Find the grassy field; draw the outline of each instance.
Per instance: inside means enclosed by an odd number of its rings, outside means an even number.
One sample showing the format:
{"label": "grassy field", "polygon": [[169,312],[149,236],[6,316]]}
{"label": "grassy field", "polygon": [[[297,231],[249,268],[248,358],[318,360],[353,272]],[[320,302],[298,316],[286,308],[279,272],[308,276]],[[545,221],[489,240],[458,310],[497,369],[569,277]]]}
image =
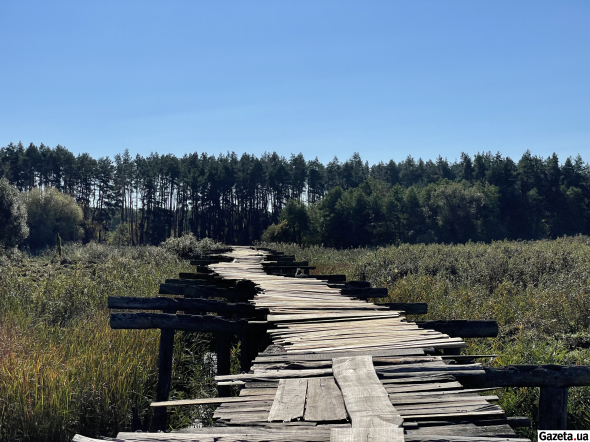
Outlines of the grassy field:
{"label": "grassy field", "polygon": [[[109,436],[131,428],[132,408],[136,408],[141,419],[149,417],[157,376],[158,331],[124,330],[111,330],[108,324],[107,296],[112,295],[139,296],[154,296],[165,278],[177,277],[180,271],[191,271],[191,265],[177,258],[171,247],[116,248],[91,244],[87,246],[64,246],[63,259],[57,259],[52,252],[36,257],[19,254],[0,256],[0,441],[69,441],[76,432],[89,436]],[[207,335],[178,333],[176,339],[171,398],[216,396],[213,378],[214,361],[207,357],[210,339]],[[171,426],[180,427],[199,419],[207,420],[212,410],[192,407],[172,409]]]}
{"label": "grassy field", "polygon": [[[390,302],[428,302],[429,313],[419,317],[425,319],[493,319],[499,321],[500,335],[494,339],[470,339],[464,353],[501,354],[496,360],[484,362],[495,366],[513,364],[590,364],[590,237],[577,236],[550,241],[520,242],[501,241],[490,244],[470,243],[463,245],[410,245],[373,249],[336,250],[319,247],[302,248],[296,245],[270,244],[264,245],[297,256],[297,260],[308,260],[317,267],[316,273],[345,273],[350,280],[364,278],[377,287],[388,287]],[[536,427],[537,388],[512,388],[498,391],[501,406],[511,415],[529,416]],[[590,429],[590,387],[571,388],[568,409],[569,428],[574,429]],[[518,430],[521,435],[536,438],[536,428],[529,430]]]}

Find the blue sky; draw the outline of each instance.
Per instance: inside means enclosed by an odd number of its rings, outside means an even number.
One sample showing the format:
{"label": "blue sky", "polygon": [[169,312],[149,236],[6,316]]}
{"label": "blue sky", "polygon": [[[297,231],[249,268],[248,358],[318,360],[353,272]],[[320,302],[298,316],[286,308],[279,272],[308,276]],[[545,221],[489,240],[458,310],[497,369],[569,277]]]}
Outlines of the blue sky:
{"label": "blue sky", "polygon": [[0,1],[0,147],[15,142],[65,146],[76,154],[86,152],[95,157],[117,154],[128,148],[132,154],[206,152],[210,154],[276,151],[287,157],[296,152],[328,163],[336,155],[343,161],[356,152],[371,163],[415,156],[434,160],[439,154],[453,161],[464,152],[493,151],[518,159],[526,149],[543,158],[556,151],[561,160],[579,154],[590,162],[590,1],[302,1],[70,1],[6,1]]}

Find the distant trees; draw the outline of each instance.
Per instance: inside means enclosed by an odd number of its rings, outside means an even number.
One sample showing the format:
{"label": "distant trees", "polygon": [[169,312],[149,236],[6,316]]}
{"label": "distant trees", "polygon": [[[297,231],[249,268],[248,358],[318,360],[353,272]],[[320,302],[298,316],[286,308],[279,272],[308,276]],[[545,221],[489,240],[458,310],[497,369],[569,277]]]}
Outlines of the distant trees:
{"label": "distant trees", "polygon": [[76,203],[73,197],[62,193],[58,190],[54,188],[34,188],[26,194],[27,219],[30,231],[29,240],[29,244],[33,249],[55,244],[55,239],[58,233],[63,241],[77,241],[82,234],[80,225],[83,220],[83,211]]}
{"label": "distant trees", "polygon": [[1,177],[0,182],[0,249],[7,248],[11,248],[19,245],[25,240],[29,233],[27,225],[27,216],[26,209],[18,190],[15,186],[10,185],[7,179]]}
{"label": "distant trees", "polygon": [[[83,240],[109,241],[119,244],[153,244],[191,232],[198,238],[208,237],[228,243],[248,244],[261,238],[266,228],[274,224],[274,237],[296,242],[321,242],[339,247],[402,242],[463,242],[471,239],[487,241],[498,238],[523,239],[549,238],[580,233],[590,234],[590,169],[581,157],[568,158],[561,165],[556,154],[544,159],[527,152],[517,161],[499,154],[481,153],[471,156],[463,152],[458,161],[450,162],[441,157],[426,161],[409,156],[399,163],[392,160],[369,166],[358,153],[343,162],[336,158],[324,165],[318,159],[306,160],[301,153],[285,158],[274,152],[260,156],[228,154],[216,156],[192,153],[180,158],[169,154],[132,157],[127,150],[113,158],[93,158],[86,154],[75,156],[63,146],[49,147],[11,143],[0,149],[0,175],[23,192],[36,188],[54,188],[76,200],[83,213]],[[309,219],[307,229],[285,213],[303,208]],[[301,202],[295,207],[290,201]]]}

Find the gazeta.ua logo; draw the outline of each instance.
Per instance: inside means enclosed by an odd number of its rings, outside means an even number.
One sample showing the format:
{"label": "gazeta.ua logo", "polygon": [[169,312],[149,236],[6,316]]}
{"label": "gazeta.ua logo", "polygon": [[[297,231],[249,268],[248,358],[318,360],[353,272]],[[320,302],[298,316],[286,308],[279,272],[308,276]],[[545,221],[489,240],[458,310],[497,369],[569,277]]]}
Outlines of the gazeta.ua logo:
{"label": "gazeta.ua logo", "polygon": [[590,431],[584,430],[538,430],[538,440],[541,441],[590,441]]}

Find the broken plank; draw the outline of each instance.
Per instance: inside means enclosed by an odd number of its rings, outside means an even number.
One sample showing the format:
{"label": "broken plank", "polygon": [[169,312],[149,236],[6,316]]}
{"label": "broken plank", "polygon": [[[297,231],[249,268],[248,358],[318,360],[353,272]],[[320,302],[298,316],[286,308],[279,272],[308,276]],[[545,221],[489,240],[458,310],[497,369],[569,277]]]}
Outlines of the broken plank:
{"label": "broken plank", "polygon": [[344,420],[348,417],[346,411],[341,393],[333,378],[313,378],[308,380],[307,395],[304,418],[305,421],[335,421]]}
{"label": "broken plank", "polygon": [[391,403],[387,394],[376,375],[370,356],[361,356],[359,357],[337,358],[333,359],[333,367],[334,377],[342,392],[346,409],[351,419],[353,428],[384,426],[391,424],[399,426],[403,421]]}
{"label": "broken plank", "polygon": [[303,417],[307,390],[307,379],[280,379],[279,386],[268,417],[268,422],[278,421],[285,422],[289,422]]}

